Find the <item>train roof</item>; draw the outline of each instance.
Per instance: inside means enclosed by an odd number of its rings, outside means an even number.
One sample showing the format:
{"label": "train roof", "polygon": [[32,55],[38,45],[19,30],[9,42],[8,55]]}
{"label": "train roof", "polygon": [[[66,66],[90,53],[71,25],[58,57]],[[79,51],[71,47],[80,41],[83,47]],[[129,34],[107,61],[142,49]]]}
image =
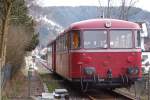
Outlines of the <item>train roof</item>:
{"label": "train roof", "polygon": [[123,20],[115,19],[91,19],[87,20],[76,22],[72,24],[65,30],[63,31],[65,32],[61,32],[60,35],[59,35],[52,41],[48,44],[48,45],[52,43],[56,39],[60,36],[69,31],[73,30],[77,30],[92,29],[106,29],[109,27],[106,27],[106,23],[111,23],[111,26],[108,28],[113,29],[140,29],[140,28],[139,24],[132,22]]}
{"label": "train roof", "polygon": [[140,26],[136,23],[128,21],[121,20],[115,19],[89,19],[91,20],[86,20],[74,23],[70,25],[70,26],[66,31],[70,30],[74,30],[87,29],[106,29],[106,26],[105,26],[107,22],[111,23],[111,27],[109,28],[114,29],[140,29]]}

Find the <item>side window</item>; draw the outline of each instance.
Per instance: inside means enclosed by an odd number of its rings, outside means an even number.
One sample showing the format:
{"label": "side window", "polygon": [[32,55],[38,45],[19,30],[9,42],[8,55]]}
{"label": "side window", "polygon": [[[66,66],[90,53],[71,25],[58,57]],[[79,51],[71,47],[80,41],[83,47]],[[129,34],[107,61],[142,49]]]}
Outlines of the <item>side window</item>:
{"label": "side window", "polygon": [[51,63],[52,59],[52,45],[48,47],[47,50],[48,53],[47,58],[48,65],[49,65],[53,64]]}
{"label": "side window", "polygon": [[62,42],[63,40],[63,48],[62,46],[64,52],[66,50],[65,47],[65,36],[64,34],[62,40],[63,38]]}
{"label": "side window", "polygon": [[61,49],[61,44],[62,46],[61,41],[61,37],[58,38],[58,44],[57,42],[58,46],[57,48],[60,53]]}
{"label": "side window", "polygon": [[57,38],[56,43],[56,50],[58,53],[59,49],[59,42]]}
{"label": "side window", "polygon": [[64,38],[63,40],[64,44],[63,46],[65,51],[67,50],[66,40],[67,38],[66,37],[67,35],[65,33]]}
{"label": "side window", "polygon": [[80,35],[79,31],[73,31],[71,35],[71,48],[74,49],[80,48]]}
{"label": "side window", "polygon": [[60,40],[60,51],[63,51],[63,37],[61,35]]}
{"label": "side window", "polygon": [[60,38],[58,38],[58,51],[60,51]]}
{"label": "side window", "polygon": [[139,31],[135,31],[135,42],[136,48],[142,47],[141,46],[141,40],[140,31],[138,30]]}
{"label": "side window", "polygon": [[66,49],[69,49],[70,47],[70,33],[66,33]]}
{"label": "side window", "polygon": [[48,46],[47,51],[48,53],[52,53],[52,45],[50,46]]}

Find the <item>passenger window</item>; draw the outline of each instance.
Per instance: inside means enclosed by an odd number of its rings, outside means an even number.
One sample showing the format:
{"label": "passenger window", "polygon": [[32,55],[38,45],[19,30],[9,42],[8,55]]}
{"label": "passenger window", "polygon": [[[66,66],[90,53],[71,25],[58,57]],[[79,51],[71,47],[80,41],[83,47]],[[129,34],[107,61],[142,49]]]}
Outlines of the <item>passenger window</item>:
{"label": "passenger window", "polygon": [[66,48],[70,48],[70,34],[68,33],[66,33]]}
{"label": "passenger window", "polygon": [[64,51],[66,50],[66,35],[64,35],[63,43]]}
{"label": "passenger window", "polygon": [[59,39],[57,39],[56,42],[56,51],[59,51]]}

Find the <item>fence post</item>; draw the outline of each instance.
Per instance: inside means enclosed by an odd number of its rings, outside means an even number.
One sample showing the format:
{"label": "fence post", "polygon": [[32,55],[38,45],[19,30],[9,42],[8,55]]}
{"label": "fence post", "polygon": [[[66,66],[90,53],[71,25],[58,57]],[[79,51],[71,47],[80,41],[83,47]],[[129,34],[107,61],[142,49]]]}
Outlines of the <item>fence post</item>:
{"label": "fence post", "polygon": [[32,72],[30,68],[28,71],[28,95],[29,99],[31,95],[31,80]]}
{"label": "fence post", "polygon": [[135,98],[137,98],[137,92],[136,89],[137,91],[136,87],[136,83],[135,81],[134,86]]}

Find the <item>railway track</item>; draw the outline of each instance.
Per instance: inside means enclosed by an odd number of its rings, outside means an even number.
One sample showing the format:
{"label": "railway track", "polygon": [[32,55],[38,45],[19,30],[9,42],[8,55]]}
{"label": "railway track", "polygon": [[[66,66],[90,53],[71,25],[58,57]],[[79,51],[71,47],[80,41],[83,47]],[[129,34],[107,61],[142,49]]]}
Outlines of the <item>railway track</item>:
{"label": "railway track", "polygon": [[69,91],[70,99],[81,100],[81,99],[86,100],[136,100],[133,94],[132,96],[131,94],[126,92],[119,89],[114,90],[114,91],[103,89],[89,89],[86,93],[82,93],[80,89],[81,88],[78,88],[69,82],[65,81],[64,82],[62,77],[61,79],[61,77],[57,75],[49,74],[49,78],[45,81],[49,81],[49,84],[52,84],[53,81],[51,80],[57,80],[57,82],[59,85],[59,87],[64,88],[65,88]]}
{"label": "railway track", "polygon": [[120,89],[116,89],[118,90],[114,90],[113,92],[122,96],[130,100],[136,100],[136,97],[132,94],[128,92],[124,91]]}
{"label": "railway track", "polygon": [[90,92],[86,94],[89,99],[92,100],[136,100],[135,96],[131,95],[131,94],[126,92],[119,89],[113,90],[114,91],[108,90],[107,90],[101,89],[103,90],[99,90],[95,92],[91,93]]}

